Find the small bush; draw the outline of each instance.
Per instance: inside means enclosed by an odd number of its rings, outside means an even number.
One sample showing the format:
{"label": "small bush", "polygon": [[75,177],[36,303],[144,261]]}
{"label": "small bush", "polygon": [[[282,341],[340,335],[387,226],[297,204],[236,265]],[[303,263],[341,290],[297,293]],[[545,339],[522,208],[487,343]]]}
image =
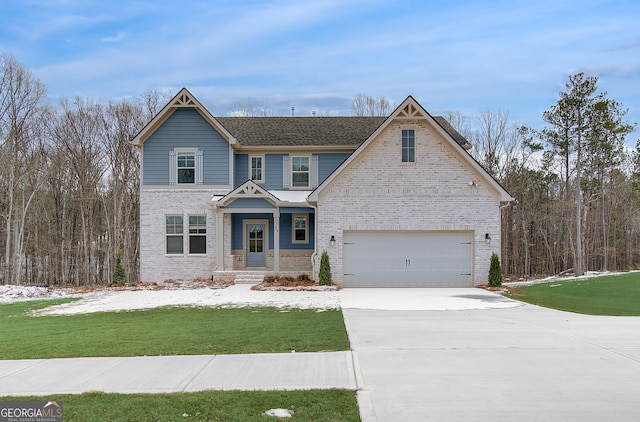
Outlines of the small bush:
{"label": "small bush", "polygon": [[490,268],[489,272],[488,281],[490,287],[497,287],[501,286],[502,282],[502,276],[499,257],[496,253],[493,253],[491,257]]}
{"label": "small bush", "polygon": [[263,282],[268,283],[273,283],[277,281],[279,277],[276,275],[265,275],[263,281]]}
{"label": "small bush", "polygon": [[324,250],[321,256],[321,260],[319,274],[319,285],[331,285],[333,284],[329,259],[328,253]]}
{"label": "small bush", "polygon": [[301,282],[310,281],[310,277],[306,274],[301,274],[296,278]]}
{"label": "small bush", "polygon": [[112,287],[124,287],[126,280],[126,274],[124,269],[121,263],[121,255],[119,250],[116,254],[116,259],[114,272],[112,276],[112,280],[109,286]]}

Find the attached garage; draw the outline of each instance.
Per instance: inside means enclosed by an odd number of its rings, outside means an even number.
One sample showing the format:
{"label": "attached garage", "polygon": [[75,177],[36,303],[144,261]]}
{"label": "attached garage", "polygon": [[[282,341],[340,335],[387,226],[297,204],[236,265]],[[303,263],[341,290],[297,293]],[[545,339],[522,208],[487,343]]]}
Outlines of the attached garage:
{"label": "attached garage", "polygon": [[343,236],[343,286],[348,287],[473,287],[473,233],[453,231],[440,232],[388,231],[344,231]]}

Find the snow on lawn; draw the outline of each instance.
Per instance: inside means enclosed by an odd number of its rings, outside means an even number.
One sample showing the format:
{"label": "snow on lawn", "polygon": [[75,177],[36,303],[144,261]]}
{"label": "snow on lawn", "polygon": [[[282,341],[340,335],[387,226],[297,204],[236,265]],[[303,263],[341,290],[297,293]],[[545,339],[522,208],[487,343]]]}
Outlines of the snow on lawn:
{"label": "snow on lawn", "polygon": [[71,290],[65,289],[51,289],[46,287],[28,286],[4,285],[0,285],[0,303],[8,303],[25,300],[47,299],[72,296]]}
{"label": "snow on lawn", "polygon": [[[577,277],[573,274],[565,276],[552,276],[544,278],[538,279],[527,280],[521,279],[517,281],[503,283],[503,285],[512,287],[525,286],[544,283],[555,282],[573,281],[605,276],[624,274],[624,272],[610,272],[606,271],[602,272],[594,271],[587,271],[583,276]],[[629,271],[632,272],[638,272],[636,271]]]}
{"label": "snow on lawn", "polygon": [[336,291],[321,292],[313,291],[255,291],[250,289],[251,285],[239,284],[222,289],[199,288],[195,289],[102,291],[88,293],[79,301],[46,308],[37,314],[42,315],[66,315],[96,312],[107,312],[146,309],[165,306],[222,306],[235,307],[268,306],[281,308],[324,309],[339,308],[339,299]]}

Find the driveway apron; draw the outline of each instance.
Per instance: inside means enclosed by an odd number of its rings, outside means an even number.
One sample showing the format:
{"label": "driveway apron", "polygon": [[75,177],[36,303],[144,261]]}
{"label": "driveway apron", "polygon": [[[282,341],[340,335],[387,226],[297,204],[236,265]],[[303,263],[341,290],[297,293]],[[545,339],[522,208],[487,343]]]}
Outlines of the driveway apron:
{"label": "driveway apron", "polygon": [[640,419],[640,318],[588,316],[556,311],[529,305],[508,308],[456,310],[418,311],[359,309],[342,309],[353,351],[359,390],[358,397],[363,421],[525,421],[631,421]]}

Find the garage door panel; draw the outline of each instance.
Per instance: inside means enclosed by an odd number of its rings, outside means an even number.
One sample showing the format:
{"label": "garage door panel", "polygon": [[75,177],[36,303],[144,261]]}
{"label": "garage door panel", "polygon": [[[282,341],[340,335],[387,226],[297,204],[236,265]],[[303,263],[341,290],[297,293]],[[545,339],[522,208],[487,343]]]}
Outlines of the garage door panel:
{"label": "garage door panel", "polygon": [[348,287],[469,287],[473,286],[472,275],[472,242],[473,234],[469,232],[419,232],[382,231],[378,232],[344,232],[343,262],[344,284]]}

